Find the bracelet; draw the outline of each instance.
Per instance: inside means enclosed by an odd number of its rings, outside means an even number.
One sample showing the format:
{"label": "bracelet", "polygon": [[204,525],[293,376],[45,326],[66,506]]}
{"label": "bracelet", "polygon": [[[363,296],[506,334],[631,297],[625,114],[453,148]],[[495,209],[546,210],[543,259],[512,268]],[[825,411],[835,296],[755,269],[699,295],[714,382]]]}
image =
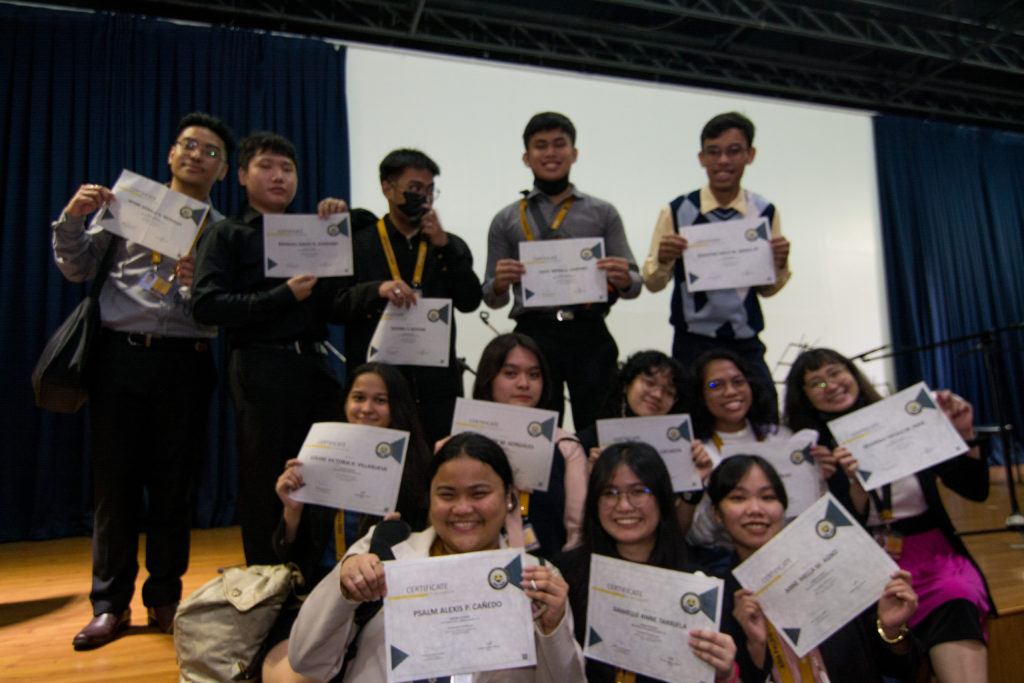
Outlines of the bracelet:
{"label": "bracelet", "polygon": [[728,679],[720,679],[716,677],[715,681],[722,683],[737,683],[739,676],[739,671],[738,662],[734,661],[734,664],[732,674]]}
{"label": "bracelet", "polygon": [[906,624],[900,625],[899,634],[894,640],[887,637],[880,622],[880,619],[876,618],[877,631],[881,639],[887,644],[892,645],[899,643],[904,640],[905,637],[909,630]]}

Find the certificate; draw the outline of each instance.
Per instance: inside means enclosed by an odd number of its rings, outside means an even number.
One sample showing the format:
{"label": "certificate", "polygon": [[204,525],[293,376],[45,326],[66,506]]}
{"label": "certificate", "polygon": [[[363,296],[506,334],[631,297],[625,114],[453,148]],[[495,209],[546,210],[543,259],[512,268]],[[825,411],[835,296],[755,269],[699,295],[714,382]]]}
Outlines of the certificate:
{"label": "certificate", "polygon": [[122,172],[112,190],[116,199],[99,211],[91,224],[92,228],[99,228],[158,252],[178,259],[190,253],[195,242],[199,231],[209,212],[210,206],[126,169]]}
{"label": "certificate", "polygon": [[520,242],[519,247],[519,259],[527,269],[521,279],[523,307],[558,306],[608,301],[607,278],[604,272],[597,269],[596,261],[604,256],[604,239],[599,237]]}
{"label": "certificate", "polygon": [[764,458],[774,466],[783,483],[787,494],[788,504],[785,514],[787,519],[797,516],[813,504],[826,492],[827,488],[821,467],[810,455],[811,448],[817,444],[818,434],[815,430],[806,429],[799,431],[787,440],[764,441],[740,445],[729,445],[722,448],[722,460],[735,455],[758,455]]}
{"label": "certificate", "polygon": [[618,418],[597,420],[596,424],[599,443],[602,450],[615,443],[627,441],[640,441],[648,444],[655,448],[661,456],[670,474],[674,491],[684,491],[701,490],[703,486],[699,475],[694,465],[691,452],[692,432],[690,417],[684,414],[662,416]]}
{"label": "certificate", "polygon": [[684,227],[678,233],[687,240],[688,246],[683,252],[683,262],[686,273],[686,286],[690,292],[758,286],[774,284],[776,280],[773,256],[770,243],[771,229],[767,218],[762,217],[753,219],[723,221]]}
{"label": "certificate", "polygon": [[857,476],[865,490],[872,490],[966,452],[970,449],[935,402],[930,390],[924,382],[920,382],[887,398],[827,423],[839,445],[846,448],[858,461]]}
{"label": "certificate", "polygon": [[312,425],[298,454],[304,486],[289,495],[293,500],[380,516],[394,511],[398,495],[409,437],[409,432],[347,423],[323,422]]}
{"label": "certificate", "polygon": [[366,358],[367,362],[380,362],[397,365],[410,365],[430,367],[449,367],[452,314],[452,300],[447,298],[418,298],[415,304],[407,308],[388,303],[372,336]]}
{"label": "certificate", "polygon": [[470,399],[457,398],[451,431],[452,435],[469,431],[479,432],[500,444],[509,459],[513,472],[515,485],[521,489],[547,492],[554,449],[554,432],[557,422],[557,411],[524,407]]}
{"label": "certificate", "polygon": [[689,574],[594,554],[591,559],[590,578],[588,593],[586,638],[584,656],[633,672],[670,681],[712,682],[715,678],[714,667],[696,657],[688,645],[689,629],[719,630],[723,585],[722,580],[698,574]]}
{"label": "certificate", "polygon": [[898,567],[892,560],[831,494],[827,493],[733,571],[735,577],[743,587],[752,590],[779,636],[786,640],[798,656],[802,657],[879,599],[892,574]]}
{"label": "certificate", "polygon": [[522,569],[526,558],[520,547],[439,557],[383,562],[388,593],[383,605],[389,683],[536,665],[536,657],[531,605],[522,588]]}
{"label": "certificate", "polygon": [[310,274],[320,277],[344,276],[353,274],[353,262],[349,213],[340,213],[321,218],[316,214],[264,214],[263,221],[264,253],[264,273],[267,277],[286,278],[304,274]]}

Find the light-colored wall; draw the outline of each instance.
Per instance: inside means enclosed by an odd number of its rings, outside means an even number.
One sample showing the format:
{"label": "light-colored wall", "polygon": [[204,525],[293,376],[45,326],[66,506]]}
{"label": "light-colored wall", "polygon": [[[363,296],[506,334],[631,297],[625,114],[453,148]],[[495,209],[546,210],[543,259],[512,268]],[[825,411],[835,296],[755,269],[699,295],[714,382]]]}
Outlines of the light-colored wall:
{"label": "light-colored wall", "polygon": [[[486,231],[495,212],[532,184],[532,175],[522,163],[522,128],[537,111],[554,110],[568,115],[577,126],[579,157],[570,178],[584,191],[613,202],[621,213],[635,257],[641,264],[647,254],[657,213],[670,199],[701,186],[706,179],[698,163],[699,131],[712,115],[738,109],[755,121],[757,157],[744,176],[744,186],[769,198],[780,209],[783,230],[792,243],[790,283],[777,296],[763,300],[768,365],[773,366],[796,341],[831,346],[852,356],[889,340],[870,114],[731,94],[366,47],[349,46],[347,64],[353,206],[386,212],[377,177],[378,161],[393,148],[407,146],[421,149],[440,164],[438,212],[445,228],[469,242],[481,280],[486,261]],[[645,290],[638,299],[617,302],[607,321],[623,356],[643,348],[671,349],[668,288],[654,295]],[[474,313],[458,315],[458,352],[474,367],[491,333]],[[490,311],[492,323],[502,332],[513,329],[506,310]],[[877,383],[887,380],[887,366],[871,362],[864,369]]]}

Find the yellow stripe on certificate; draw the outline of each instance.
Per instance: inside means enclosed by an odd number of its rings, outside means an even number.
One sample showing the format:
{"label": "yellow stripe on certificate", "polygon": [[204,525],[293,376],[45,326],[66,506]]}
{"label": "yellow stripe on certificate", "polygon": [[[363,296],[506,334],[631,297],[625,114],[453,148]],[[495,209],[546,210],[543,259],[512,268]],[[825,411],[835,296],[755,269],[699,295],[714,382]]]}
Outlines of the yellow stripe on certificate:
{"label": "yellow stripe on certificate", "polygon": [[779,574],[754,594],[754,597],[760,596],[763,593],[771,586],[782,578],[782,574]]}
{"label": "yellow stripe on certificate", "polygon": [[429,593],[421,593],[417,594],[394,596],[388,596],[388,601],[392,601],[412,599],[429,597]]}
{"label": "yellow stripe on certificate", "polygon": [[622,598],[628,597],[625,594],[596,586],[594,586],[593,590],[601,592],[606,594],[611,595]]}

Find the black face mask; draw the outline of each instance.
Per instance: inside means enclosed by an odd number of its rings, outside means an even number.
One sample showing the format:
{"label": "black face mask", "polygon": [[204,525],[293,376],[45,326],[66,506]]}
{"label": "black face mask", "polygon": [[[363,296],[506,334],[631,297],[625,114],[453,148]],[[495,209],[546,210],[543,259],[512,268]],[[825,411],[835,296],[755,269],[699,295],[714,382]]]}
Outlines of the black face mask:
{"label": "black face mask", "polygon": [[539,179],[535,175],[534,185],[538,190],[547,195],[554,196],[563,192],[569,187],[569,177],[567,175],[560,179],[552,181]]}
{"label": "black face mask", "polygon": [[406,202],[396,206],[408,219],[410,224],[415,227],[418,227],[424,214],[428,211],[428,197],[420,194],[406,191],[402,193]]}

